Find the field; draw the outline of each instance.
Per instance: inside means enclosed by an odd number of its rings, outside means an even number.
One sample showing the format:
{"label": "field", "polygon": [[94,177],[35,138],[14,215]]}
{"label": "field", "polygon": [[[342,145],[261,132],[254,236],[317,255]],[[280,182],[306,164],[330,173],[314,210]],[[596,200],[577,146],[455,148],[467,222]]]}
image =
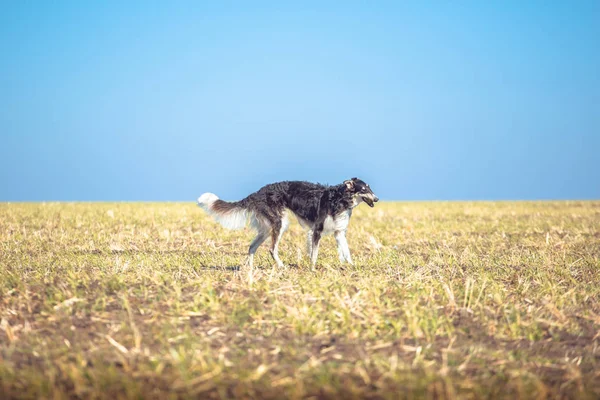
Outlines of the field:
{"label": "field", "polygon": [[0,204],[0,387],[3,398],[352,398],[600,398],[600,202],[434,202],[430,203],[378,203],[375,208],[357,207],[347,234],[355,265],[339,265],[333,237],[324,238],[316,271],[310,270],[305,253],[303,232],[295,220],[281,242],[280,254],[287,268],[276,270],[265,245],[258,250],[254,270],[238,270],[252,236],[250,231],[225,231],[192,203]]}

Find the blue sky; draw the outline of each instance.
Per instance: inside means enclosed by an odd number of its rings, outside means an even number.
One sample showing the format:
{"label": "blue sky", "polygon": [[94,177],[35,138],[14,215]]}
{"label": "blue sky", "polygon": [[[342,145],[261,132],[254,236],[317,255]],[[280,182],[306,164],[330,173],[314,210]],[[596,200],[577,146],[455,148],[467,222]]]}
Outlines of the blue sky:
{"label": "blue sky", "polygon": [[555,2],[313,2],[141,2],[15,1],[0,4],[0,201],[85,200],[192,200],[208,190],[226,199],[239,199],[269,182],[281,180],[307,180],[333,184],[356,175],[370,183],[381,198],[391,200],[524,199],[599,199],[600,191],[600,1]]}

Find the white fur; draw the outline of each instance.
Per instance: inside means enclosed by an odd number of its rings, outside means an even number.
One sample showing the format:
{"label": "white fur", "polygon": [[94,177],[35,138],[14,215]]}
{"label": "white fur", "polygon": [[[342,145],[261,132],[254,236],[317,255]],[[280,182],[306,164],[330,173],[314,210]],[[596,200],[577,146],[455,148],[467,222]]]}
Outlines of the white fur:
{"label": "white fur", "polygon": [[250,214],[247,210],[240,208],[234,209],[231,211],[224,213],[217,213],[211,208],[215,201],[219,199],[214,193],[203,193],[197,200],[197,204],[202,208],[218,222],[224,227],[230,229],[243,229],[247,224]]}
{"label": "white fur", "polygon": [[351,265],[353,264],[348,245],[345,235],[347,233],[344,231],[338,231],[334,234],[338,247],[338,252],[339,258],[341,262],[347,261]]}
{"label": "white fur", "polygon": [[217,200],[220,199],[215,194],[211,193],[203,193],[197,200],[197,204],[208,211],[209,210],[205,207],[208,207]]}
{"label": "white fur", "polygon": [[350,209],[342,212],[334,217],[327,216],[324,222],[323,234],[330,234],[334,232],[341,231],[345,231],[349,223],[351,214],[352,214],[352,210]]}

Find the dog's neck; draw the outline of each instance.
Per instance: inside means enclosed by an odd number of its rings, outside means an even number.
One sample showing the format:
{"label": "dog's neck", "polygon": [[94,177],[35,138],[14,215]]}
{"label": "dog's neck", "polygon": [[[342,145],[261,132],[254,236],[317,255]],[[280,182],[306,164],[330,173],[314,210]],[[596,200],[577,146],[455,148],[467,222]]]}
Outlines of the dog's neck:
{"label": "dog's neck", "polygon": [[345,184],[339,184],[331,187],[331,191],[334,192],[334,196],[339,199],[338,208],[335,212],[340,212],[346,209],[351,209],[359,205],[362,201],[359,196],[356,196],[348,192]]}

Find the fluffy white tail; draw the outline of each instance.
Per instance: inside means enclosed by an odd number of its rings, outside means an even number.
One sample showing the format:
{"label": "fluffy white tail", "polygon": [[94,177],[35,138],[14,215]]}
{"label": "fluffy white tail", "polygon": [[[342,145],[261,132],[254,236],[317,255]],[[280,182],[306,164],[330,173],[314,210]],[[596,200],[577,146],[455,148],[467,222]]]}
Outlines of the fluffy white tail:
{"label": "fluffy white tail", "polygon": [[202,208],[218,222],[227,229],[241,229],[245,227],[248,221],[250,215],[249,211],[234,203],[230,203],[219,199],[214,193],[203,193],[197,200],[197,204]]}

